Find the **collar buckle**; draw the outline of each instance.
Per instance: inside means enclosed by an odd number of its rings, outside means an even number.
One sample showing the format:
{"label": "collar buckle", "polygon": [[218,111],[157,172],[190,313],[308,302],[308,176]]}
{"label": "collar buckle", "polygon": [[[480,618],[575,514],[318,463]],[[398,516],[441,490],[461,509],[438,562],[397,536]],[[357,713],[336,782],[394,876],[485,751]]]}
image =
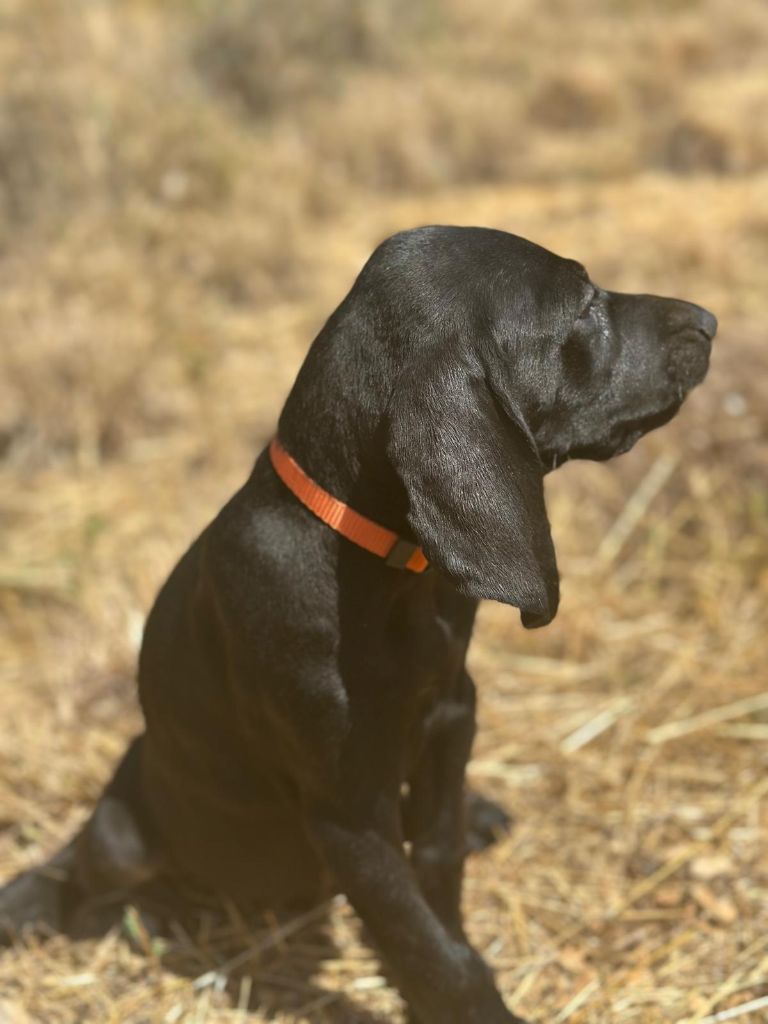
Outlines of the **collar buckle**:
{"label": "collar buckle", "polygon": [[405,569],[411,559],[418,550],[418,546],[400,537],[393,545],[386,558],[386,565],[392,568],[399,569]]}

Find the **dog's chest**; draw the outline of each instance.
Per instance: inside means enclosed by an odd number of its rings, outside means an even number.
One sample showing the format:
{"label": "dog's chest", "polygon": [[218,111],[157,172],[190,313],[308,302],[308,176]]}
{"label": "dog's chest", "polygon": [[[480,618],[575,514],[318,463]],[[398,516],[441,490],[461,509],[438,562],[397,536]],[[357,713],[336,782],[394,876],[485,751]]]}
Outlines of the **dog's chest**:
{"label": "dog's chest", "polygon": [[450,687],[463,666],[474,620],[475,604],[435,580],[430,587],[417,590],[391,606],[382,638],[386,651],[384,659],[401,679],[406,680],[413,695],[426,690],[438,694]]}

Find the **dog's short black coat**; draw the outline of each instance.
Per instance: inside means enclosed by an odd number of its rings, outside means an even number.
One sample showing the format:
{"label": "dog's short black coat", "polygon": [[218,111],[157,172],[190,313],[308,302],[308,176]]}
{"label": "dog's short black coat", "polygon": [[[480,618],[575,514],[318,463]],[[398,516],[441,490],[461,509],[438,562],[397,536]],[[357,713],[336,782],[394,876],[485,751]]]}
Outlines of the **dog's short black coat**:
{"label": "dog's short black coat", "polygon": [[[394,568],[328,529],[286,489],[263,451],[246,483],[186,553],[159,594],[146,625],[138,678],[147,731],[135,741],[83,831],[55,860],[83,898],[102,891],[130,890],[158,873],[189,878],[246,905],[297,906],[343,890],[362,917],[417,1020],[425,1024],[495,1024],[516,1019],[503,1005],[489,971],[464,938],[459,905],[465,838],[463,777],[474,734],[474,687],[464,665],[477,603],[483,597],[515,605],[527,627],[546,625],[558,611],[558,571],[544,503],[543,476],[568,458],[608,459],[675,414],[687,392],[705,376],[716,321],[710,313],[685,301],[610,293],[592,284],[583,267],[511,234],[480,228],[428,227],[398,234],[379,246],[310,349],[279,420],[281,443],[315,481],[354,509],[421,545],[432,565],[423,576]],[[30,871],[0,891],[0,913],[13,928],[37,921],[62,926],[61,886],[46,876]]]}

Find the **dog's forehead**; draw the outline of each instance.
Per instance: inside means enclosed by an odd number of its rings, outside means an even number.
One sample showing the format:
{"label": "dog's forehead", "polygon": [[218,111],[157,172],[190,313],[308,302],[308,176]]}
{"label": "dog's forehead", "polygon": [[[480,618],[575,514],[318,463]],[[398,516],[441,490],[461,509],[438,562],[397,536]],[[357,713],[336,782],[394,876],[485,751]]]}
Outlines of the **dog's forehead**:
{"label": "dog's forehead", "polygon": [[491,228],[435,225],[401,232],[384,241],[373,254],[358,280],[367,295],[401,316],[442,319],[480,315],[507,319],[511,316],[537,319],[561,319],[580,301],[589,279],[584,267],[576,260],[562,257],[548,249],[519,235]]}
{"label": "dog's forehead", "polygon": [[539,275],[562,284],[573,284],[577,286],[590,282],[589,275],[584,265],[575,259],[562,256],[538,244],[516,236],[509,236],[516,239],[518,244],[511,248],[512,259],[523,267],[529,269],[533,278]]}
{"label": "dog's forehead", "polygon": [[578,281],[585,284],[590,282],[590,276],[585,266],[577,260],[570,258],[563,258],[561,257],[566,269],[574,275]]}
{"label": "dog's forehead", "polygon": [[590,278],[584,266],[575,259],[564,257],[522,236],[492,229],[460,229],[449,237],[449,245],[442,249],[445,262],[452,264],[453,272],[461,274],[467,282],[474,278],[478,284],[491,284],[495,282],[505,287],[532,289],[536,294],[536,298],[545,302],[556,294],[567,292],[579,293]]}
{"label": "dog's forehead", "polygon": [[567,308],[579,300],[590,283],[590,277],[585,267],[578,260],[562,256],[540,245],[520,236],[503,233],[503,244],[494,250],[488,269],[488,277],[501,283],[504,290],[526,305],[537,309],[544,314],[557,312],[561,307]]}
{"label": "dog's forehead", "polygon": [[368,262],[369,269],[387,273],[429,271],[440,273],[453,269],[466,273],[482,272],[502,267],[525,274],[551,272],[556,268],[571,275],[586,277],[584,267],[576,260],[560,256],[547,248],[520,235],[494,228],[450,225],[431,225],[398,232],[386,239],[375,249]]}

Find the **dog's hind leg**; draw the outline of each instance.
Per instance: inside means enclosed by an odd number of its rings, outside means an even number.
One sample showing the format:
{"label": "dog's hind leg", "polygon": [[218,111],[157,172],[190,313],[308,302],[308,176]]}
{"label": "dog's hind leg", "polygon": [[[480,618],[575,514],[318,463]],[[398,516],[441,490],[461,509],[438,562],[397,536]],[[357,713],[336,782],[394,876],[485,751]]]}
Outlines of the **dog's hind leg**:
{"label": "dog's hind leg", "polygon": [[133,741],[84,826],[70,842],[42,866],[23,872],[0,889],[0,938],[7,940],[23,930],[68,931],[88,902],[126,895],[155,876],[160,869],[160,861],[154,847],[151,825],[141,790],[140,759],[142,736]]}
{"label": "dog's hind leg", "polygon": [[131,744],[85,825],[75,840],[77,854],[76,881],[87,895],[98,895],[111,892],[129,891],[148,881],[158,873],[159,863],[148,806],[144,798],[141,771],[141,753],[144,736],[138,736]]}

